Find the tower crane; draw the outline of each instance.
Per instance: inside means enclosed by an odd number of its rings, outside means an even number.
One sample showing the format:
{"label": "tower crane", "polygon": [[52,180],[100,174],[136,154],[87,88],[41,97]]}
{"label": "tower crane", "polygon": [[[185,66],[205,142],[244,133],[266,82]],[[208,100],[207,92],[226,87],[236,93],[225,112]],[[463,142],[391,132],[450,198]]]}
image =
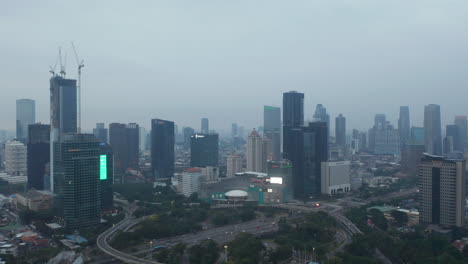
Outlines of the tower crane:
{"label": "tower crane", "polygon": [[78,133],[81,133],[81,70],[84,66],[84,60],[82,59],[80,60],[77,54],[75,46],[73,42],[71,42],[71,43],[75,57],[77,62],[78,72],[78,81],[77,85],[78,95],[77,99],[78,111],[78,118],[77,116],[78,122],[78,129],[77,127]]}

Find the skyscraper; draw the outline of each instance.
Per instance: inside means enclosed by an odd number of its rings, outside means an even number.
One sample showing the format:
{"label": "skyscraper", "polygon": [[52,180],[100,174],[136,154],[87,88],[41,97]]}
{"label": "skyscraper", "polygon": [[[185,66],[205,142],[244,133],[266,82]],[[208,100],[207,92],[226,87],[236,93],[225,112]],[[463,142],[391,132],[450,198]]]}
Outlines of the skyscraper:
{"label": "skyscraper", "polygon": [[231,128],[231,138],[234,138],[238,136],[238,128],[237,123],[232,123]]}
{"label": "skyscraper", "polygon": [[454,123],[458,128],[459,132],[458,133],[460,139],[459,144],[459,146],[456,146],[456,150],[459,151],[464,152],[465,147],[467,146],[468,140],[468,134],[467,136],[468,130],[468,126],[467,117],[465,116],[456,116],[454,122]]}
{"label": "skyscraper", "polygon": [[68,133],[77,133],[77,84],[76,80],[66,79],[58,75],[54,75],[50,80],[50,144],[51,149],[50,152],[50,183],[51,191],[54,192],[54,164],[55,166],[54,157],[55,159],[53,144],[60,139],[61,134]]}
{"label": "skyscraper", "polygon": [[108,141],[108,129],[106,129],[104,123],[96,123],[96,127],[97,128],[93,129],[93,133],[98,140],[100,140],[100,142],[107,143]]}
{"label": "skyscraper", "polygon": [[218,134],[200,134],[198,133],[191,136],[190,161],[191,167],[204,167],[211,166],[216,167],[218,166],[219,144],[219,138]]}
{"label": "skyscraper", "polygon": [[336,144],[343,147],[346,145],[346,119],[340,112],[339,116],[336,117],[335,122],[335,130]]}
{"label": "skyscraper", "polygon": [[113,191],[112,187],[114,178],[113,155],[112,147],[105,142],[101,142],[100,145],[100,177],[99,176],[101,188],[100,194],[101,206],[102,209],[107,209],[112,208],[113,204]]}
{"label": "skyscraper", "polygon": [[24,144],[28,143],[27,142],[28,132],[28,126],[35,123],[35,101],[30,99],[20,99],[16,101],[16,138]]}
{"label": "skyscraper", "polygon": [[447,159],[440,156],[425,154],[421,161],[419,172],[419,187],[420,217],[420,222],[428,224],[434,224],[446,227],[463,227],[465,215],[465,192],[464,183],[466,160],[461,160]]}
{"label": "skyscraper", "polygon": [[227,158],[227,171],[226,176],[227,178],[231,178],[235,176],[235,173],[241,172],[243,168],[242,167],[242,157],[236,154],[232,154],[234,155],[229,155]]}
{"label": "skyscraper", "polygon": [[201,121],[201,133],[207,134],[208,132],[209,134],[209,122],[208,118],[202,118]]}
{"label": "skyscraper", "polygon": [[385,127],[387,123],[386,119],[386,115],[384,114],[376,114],[374,118],[374,127],[381,129]]}
{"label": "skyscraper", "polygon": [[283,157],[288,158],[290,154],[290,140],[292,136],[292,129],[300,127],[304,125],[304,94],[294,91],[283,93]]}
{"label": "skyscraper", "polygon": [[424,111],[424,122],[425,140],[425,144],[426,152],[430,154],[437,155],[442,155],[442,143],[441,128],[440,107],[439,105],[431,104],[425,106]]}
{"label": "skyscraper", "polygon": [[268,106],[264,106],[264,135],[271,140],[272,148],[272,152],[271,154],[272,160],[279,161],[281,160],[281,109],[278,107]]}
{"label": "skyscraper", "polygon": [[111,123],[109,126],[109,141],[113,151],[115,176],[122,182],[125,180],[124,177],[126,170],[130,168],[133,169],[139,169],[139,126],[134,123],[127,124],[115,123]]}
{"label": "skyscraper", "polygon": [[175,143],[174,126],[174,122],[158,119],[152,119],[151,126],[152,127],[151,134],[151,158],[152,162],[153,174],[156,179],[165,178],[170,178],[174,175],[175,163],[175,155],[174,151]]}
{"label": "skyscraper", "polygon": [[39,124],[30,124],[28,130],[29,132],[27,148],[27,165],[28,187],[38,190],[43,190],[50,189],[50,125],[37,123]]}
{"label": "skyscraper", "polygon": [[316,109],[316,110],[313,117],[314,117],[315,120],[313,121],[317,121],[326,122],[328,127],[330,126],[330,117],[327,112],[327,109],[321,104],[317,104]]}
{"label": "skyscraper", "polygon": [[321,162],[328,161],[328,130],[326,122],[311,122],[308,126],[291,129],[291,151],[289,156],[293,167],[293,191],[296,199],[306,199],[313,195],[319,195],[321,190]]}
{"label": "skyscraper", "polygon": [[407,106],[400,106],[400,110],[398,124],[400,143],[400,145],[403,146],[407,144],[410,139],[410,124],[409,111],[409,107]]}
{"label": "skyscraper", "polygon": [[247,171],[262,172],[263,170],[263,154],[262,137],[258,134],[256,130],[254,129],[249,136],[247,142]]}
{"label": "skyscraper", "polygon": [[189,127],[184,127],[183,129],[184,145],[184,149],[186,150],[190,149],[191,140],[191,136],[195,134],[195,130],[193,128]]}
{"label": "skyscraper", "polygon": [[15,140],[6,143],[5,148],[5,166],[6,172],[10,175],[18,176],[21,175],[26,175],[27,171],[27,149],[25,145],[19,141]]}
{"label": "skyscraper", "polygon": [[101,184],[100,179],[101,175],[100,164],[100,142],[91,134],[63,134],[59,141],[54,142],[54,169],[54,188],[56,208],[66,230],[71,231],[94,227],[98,225],[100,221],[101,205]]}
{"label": "skyscraper", "polygon": [[463,151],[459,149],[461,145],[460,143],[459,128],[455,125],[447,125],[446,128],[446,136],[444,139],[444,154],[446,154],[450,153],[454,151]]}
{"label": "skyscraper", "polygon": [[425,131],[423,127],[411,127],[411,142],[412,144],[423,145],[425,144]]}

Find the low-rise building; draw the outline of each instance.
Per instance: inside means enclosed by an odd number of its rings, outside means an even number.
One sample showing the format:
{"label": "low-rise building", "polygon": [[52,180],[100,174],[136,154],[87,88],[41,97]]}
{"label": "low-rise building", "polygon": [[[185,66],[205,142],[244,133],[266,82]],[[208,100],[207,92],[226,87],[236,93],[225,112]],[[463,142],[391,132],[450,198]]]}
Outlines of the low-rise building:
{"label": "low-rise building", "polygon": [[53,196],[52,192],[35,190],[31,190],[26,193],[18,193],[15,198],[16,206],[22,208],[26,208],[35,211],[39,211],[51,209],[53,206]]}

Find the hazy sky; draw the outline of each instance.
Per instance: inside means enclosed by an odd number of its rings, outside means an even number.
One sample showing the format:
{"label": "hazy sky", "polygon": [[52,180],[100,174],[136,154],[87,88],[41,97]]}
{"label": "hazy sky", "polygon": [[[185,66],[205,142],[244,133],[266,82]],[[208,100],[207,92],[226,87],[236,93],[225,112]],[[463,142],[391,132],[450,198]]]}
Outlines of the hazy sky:
{"label": "hazy sky", "polygon": [[0,128],[13,129],[15,124],[15,100],[21,98],[36,99],[38,121],[49,123],[49,66],[54,65],[59,46],[68,51],[67,64],[68,77],[76,78],[76,62],[69,43],[74,41],[80,55],[85,61],[83,72],[83,123],[85,129],[93,128],[95,122],[136,122],[148,128],[152,117],[173,120],[180,126],[189,125],[199,129],[201,117],[209,117],[211,127],[226,131],[234,120],[248,129],[262,124],[263,104],[281,106],[283,92],[293,90],[305,92],[305,117],[312,117],[316,103],[323,103],[333,118],[341,112],[347,117],[347,128],[370,128],[375,112],[385,113],[396,126],[399,105],[409,105],[413,125],[422,126],[423,106],[430,103],[441,104],[443,123],[451,122],[454,115],[468,115],[468,1],[394,0],[383,1],[369,0],[243,0],[93,1],[4,1],[0,4]]}

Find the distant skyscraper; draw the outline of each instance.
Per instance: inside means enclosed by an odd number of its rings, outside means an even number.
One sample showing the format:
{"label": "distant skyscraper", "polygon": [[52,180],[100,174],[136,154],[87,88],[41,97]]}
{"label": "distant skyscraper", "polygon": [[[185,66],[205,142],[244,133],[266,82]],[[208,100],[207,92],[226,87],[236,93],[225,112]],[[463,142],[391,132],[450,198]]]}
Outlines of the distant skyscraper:
{"label": "distant skyscraper", "polygon": [[93,133],[97,139],[104,143],[107,143],[108,141],[108,129],[106,129],[104,123],[96,123],[96,127],[97,128],[93,129]]}
{"label": "distant skyscraper", "polygon": [[402,171],[408,174],[408,176],[412,176],[414,177],[418,175],[418,171],[419,165],[425,149],[424,144],[410,144],[410,143],[403,146],[401,157],[402,169]]}
{"label": "distant skyscraper", "polygon": [[263,162],[262,157],[263,159],[262,144],[262,137],[258,134],[256,130],[254,129],[249,136],[247,142],[247,171],[262,172],[263,170]]}
{"label": "distant skyscraper", "polygon": [[268,153],[272,158],[272,160],[279,161],[281,160],[281,109],[278,107],[268,106],[264,106],[264,135],[271,140],[272,148],[272,153]]}
{"label": "distant skyscraper", "polygon": [[209,133],[209,122],[208,118],[202,118],[201,121],[201,133],[205,133],[205,134]]}
{"label": "distant skyscraper", "polygon": [[425,132],[423,127],[411,127],[411,144],[422,145],[426,144],[425,143]]}
{"label": "distant skyscraper", "polygon": [[100,223],[101,205],[101,184],[100,180],[101,176],[100,163],[101,153],[99,141],[91,134],[64,134],[59,141],[54,142],[54,169],[54,188],[56,208],[66,230],[71,231],[95,227]]}
{"label": "distant skyscraper", "polygon": [[235,176],[235,173],[242,172],[243,168],[242,167],[242,157],[236,154],[235,154],[227,157],[227,171],[226,176],[227,178],[231,178]]}
{"label": "distant skyscraper", "polygon": [[328,161],[328,130],[326,122],[312,122],[306,127],[295,128],[291,130],[291,139],[290,137],[291,147],[290,158],[293,168],[293,185],[294,195],[296,199],[306,199],[313,195],[319,195],[321,190],[321,162]]}
{"label": "distant skyscraper", "polygon": [[386,122],[386,116],[383,114],[376,114],[374,120],[374,125],[369,131],[369,150],[370,150],[377,154],[387,154],[400,155],[401,151],[399,135],[400,134],[399,130],[394,128],[387,120]]}
{"label": "distant skyscraper", "polygon": [[25,145],[19,141],[15,140],[6,143],[5,148],[5,164],[6,172],[10,175],[18,176],[19,175],[26,175],[27,171],[27,149]]}
{"label": "distant skyscraper", "polygon": [[328,127],[330,126],[330,117],[327,112],[327,109],[321,104],[317,104],[315,112],[313,117],[314,117],[315,120],[313,121],[317,121],[326,122]]}
{"label": "distant skyscraper", "polygon": [[401,146],[403,146],[409,142],[410,138],[410,124],[409,111],[409,107],[407,106],[400,106],[400,111],[398,123],[399,134]]}
{"label": "distant skyscraper", "polygon": [[54,164],[54,147],[53,149],[54,142],[59,140],[62,133],[77,133],[77,84],[76,80],[66,79],[55,74],[50,80],[50,126],[51,134],[50,138],[51,142],[50,159],[50,172],[51,176],[50,178],[51,182],[50,183],[51,191],[54,192]]}
{"label": "distant skyscraper", "polygon": [[191,140],[191,136],[195,134],[195,130],[193,128],[189,127],[185,127],[183,128],[184,144],[184,149],[186,150],[190,149]]}
{"label": "distant skyscraper", "polygon": [[459,144],[460,145],[456,146],[456,150],[459,151],[464,152],[466,145],[467,147],[468,139],[468,134],[467,136],[468,130],[468,126],[467,117],[465,116],[456,116],[454,122],[454,123],[458,128],[459,132],[458,133],[460,139]]}
{"label": "distant skyscraper", "polygon": [[440,107],[439,105],[431,104],[425,106],[424,111],[424,120],[425,138],[425,142],[426,152],[430,154],[437,155],[442,155],[442,143],[441,128]]}
{"label": "distant skyscraper", "polygon": [[50,125],[37,123],[29,125],[29,132],[27,148],[27,165],[28,187],[38,190],[43,190],[50,189]]}
{"label": "distant skyscraper", "polygon": [[140,126],[139,129],[139,146],[140,152],[145,152],[143,151],[147,150],[147,133],[145,128]]}
{"label": "distant skyscraper", "polygon": [[342,114],[338,114],[340,115],[336,117],[335,122],[335,130],[336,144],[343,147],[346,145],[346,119]]}
{"label": "distant skyscraper", "polygon": [[16,101],[16,138],[20,141],[25,144],[27,143],[28,131],[28,126],[35,123],[35,101],[30,99],[20,99]]}
{"label": "distant skyscraper", "polygon": [[219,138],[218,134],[200,134],[198,133],[191,136],[191,144],[190,151],[191,149],[190,161],[191,167],[204,167],[211,166],[216,167],[218,166],[219,144]]}
{"label": "distant skyscraper", "polygon": [[294,91],[283,93],[283,157],[288,158],[290,154],[290,141],[292,134],[292,129],[300,127],[304,125],[304,94]]}
{"label": "distant skyscraper", "polygon": [[127,124],[113,123],[109,124],[109,141],[113,151],[114,163],[114,171],[116,178],[117,176],[122,183],[125,180],[124,177],[126,170],[130,168],[133,169],[139,169],[139,126],[134,123]]}
{"label": "distant skyscraper", "polygon": [[175,165],[175,155],[174,151],[175,143],[174,126],[174,122],[158,119],[152,119],[151,142],[151,156],[153,172],[155,179],[166,178],[170,178],[174,175]]}
{"label": "distant skyscraper", "polygon": [[233,138],[238,136],[238,128],[237,123],[232,123],[231,128],[231,138]]}
{"label": "distant skyscraper", "polygon": [[446,128],[446,136],[444,139],[444,154],[446,154],[450,153],[454,151],[463,151],[459,149],[461,145],[460,143],[459,128],[455,125],[447,125]]}
{"label": "distant skyscraper", "polygon": [[374,120],[374,127],[379,128],[377,129],[382,129],[386,126],[387,122],[386,123],[386,118],[385,114],[376,114]]}
{"label": "distant skyscraper", "polygon": [[107,209],[112,208],[113,204],[113,191],[112,187],[114,178],[113,155],[112,147],[106,143],[100,142],[100,181],[101,189],[100,193],[101,207],[103,209]]}
{"label": "distant skyscraper", "polygon": [[426,155],[422,158],[419,170],[419,202],[420,222],[428,224],[434,224],[446,227],[463,227],[465,215],[465,182],[464,184],[466,160],[459,160],[447,159],[440,156]]}

